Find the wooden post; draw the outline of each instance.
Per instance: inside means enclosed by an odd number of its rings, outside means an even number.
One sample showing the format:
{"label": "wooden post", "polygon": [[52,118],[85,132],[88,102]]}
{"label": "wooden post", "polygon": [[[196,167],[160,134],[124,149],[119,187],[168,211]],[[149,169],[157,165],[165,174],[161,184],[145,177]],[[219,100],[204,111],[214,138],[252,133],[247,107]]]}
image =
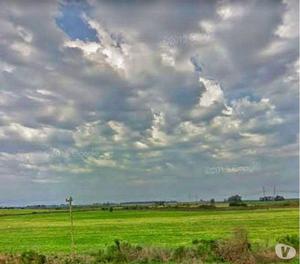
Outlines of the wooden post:
{"label": "wooden post", "polygon": [[66,198],[66,202],[68,202],[69,206],[70,222],[71,226],[71,230],[70,234],[71,238],[71,252],[73,256],[74,250],[74,237],[73,228],[74,230],[73,226],[73,222],[72,207],[72,203],[73,199],[71,196],[68,198]]}

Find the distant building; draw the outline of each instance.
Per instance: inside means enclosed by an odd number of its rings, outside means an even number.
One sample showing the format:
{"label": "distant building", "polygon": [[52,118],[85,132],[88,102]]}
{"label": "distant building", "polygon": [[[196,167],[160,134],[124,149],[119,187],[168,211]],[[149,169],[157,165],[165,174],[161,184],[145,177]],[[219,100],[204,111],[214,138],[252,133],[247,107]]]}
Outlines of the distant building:
{"label": "distant building", "polygon": [[264,197],[260,197],[259,200],[262,201],[273,201],[274,199],[274,197],[272,196],[262,196]]}
{"label": "distant building", "polygon": [[260,201],[282,201],[286,199],[282,196],[278,195],[276,196],[264,196],[259,198]]}
{"label": "distant building", "polygon": [[282,201],[286,199],[282,196],[278,195],[275,197],[275,201]]}

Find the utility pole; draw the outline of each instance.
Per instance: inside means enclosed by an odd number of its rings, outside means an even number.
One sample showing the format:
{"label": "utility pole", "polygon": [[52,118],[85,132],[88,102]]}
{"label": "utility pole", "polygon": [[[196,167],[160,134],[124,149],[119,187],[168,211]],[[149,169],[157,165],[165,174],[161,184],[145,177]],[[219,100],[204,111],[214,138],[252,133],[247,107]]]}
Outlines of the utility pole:
{"label": "utility pole", "polygon": [[73,198],[71,196],[68,198],[66,198],[66,201],[69,205],[69,209],[70,221],[71,233],[70,231],[71,239],[71,253],[73,256],[74,250],[74,237],[73,228],[74,230],[73,225],[73,221],[72,206]]}
{"label": "utility pole", "polygon": [[274,184],[273,191],[273,195],[275,198],[276,194],[276,186]]}
{"label": "utility pole", "polygon": [[263,191],[263,197],[265,197],[265,187],[263,185],[262,189]]}

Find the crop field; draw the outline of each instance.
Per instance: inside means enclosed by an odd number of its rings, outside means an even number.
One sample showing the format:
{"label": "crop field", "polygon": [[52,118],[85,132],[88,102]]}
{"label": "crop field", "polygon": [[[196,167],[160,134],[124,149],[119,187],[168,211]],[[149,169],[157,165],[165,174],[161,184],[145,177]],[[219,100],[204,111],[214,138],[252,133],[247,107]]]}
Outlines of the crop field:
{"label": "crop field", "polygon": [[[246,229],[249,233],[250,242],[272,245],[279,236],[298,234],[298,208],[275,208],[273,209],[243,210],[200,210],[196,211],[162,210],[116,210],[112,212],[99,210],[79,211],[74,211],[74,231],[76,252],[83,253],[97,250],[113,243],[117,239],[140,245],[152,245],[172,248],[182,245],[190,245],[194,239],[221,239],[229,236],[234,228],[241,227]],[[44,253],[67,253],[70,249],[70,226],[68,211],[18,210],[0,210],[0,252],[22,252],[28,250],[34,250]]]}

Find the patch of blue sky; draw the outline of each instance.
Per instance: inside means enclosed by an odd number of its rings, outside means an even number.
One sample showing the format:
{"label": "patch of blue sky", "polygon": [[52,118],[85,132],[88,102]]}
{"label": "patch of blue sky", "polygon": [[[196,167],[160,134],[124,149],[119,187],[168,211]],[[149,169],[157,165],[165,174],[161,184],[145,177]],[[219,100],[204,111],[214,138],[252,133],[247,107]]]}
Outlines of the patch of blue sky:
{"label": "patch of blue sky", "polygon": [[88,14],[90,7],[86,1],[78,1],[72,0],[74,1],[63,1],[60,6],[61,15],[56,18],[56,23],[70,38],[70,39],[74,40],[78,39],[84,41],[92,41],[99,42],[96,32],[96,30],[90,27],[83,18],[83,14]]}

